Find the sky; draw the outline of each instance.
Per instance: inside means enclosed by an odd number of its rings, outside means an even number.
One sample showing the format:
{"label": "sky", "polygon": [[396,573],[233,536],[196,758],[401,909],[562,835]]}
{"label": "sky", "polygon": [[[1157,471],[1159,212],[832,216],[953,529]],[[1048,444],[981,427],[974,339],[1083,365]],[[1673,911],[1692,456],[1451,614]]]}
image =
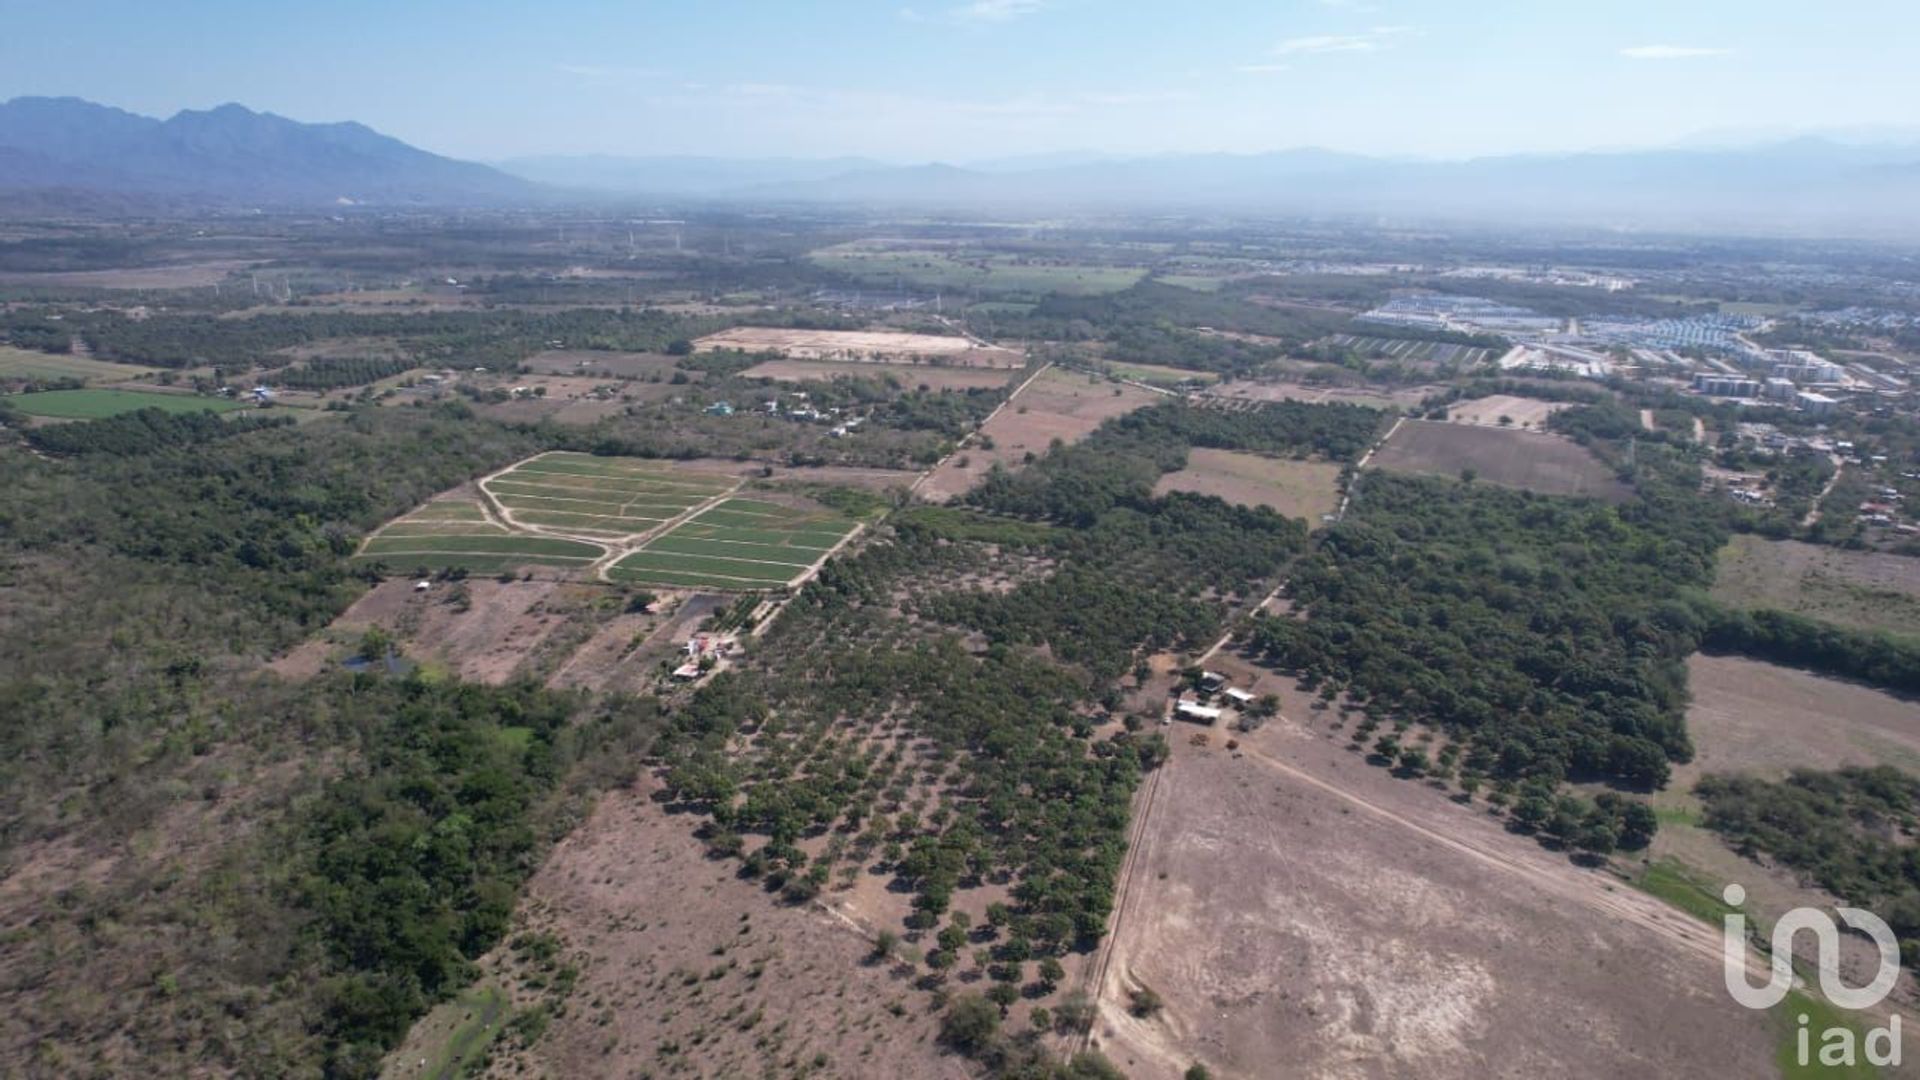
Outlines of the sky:
{"label": "sky", "polygon": [[1920,4],[1912,0],[1275,0],[915,0],[910,4],[848,0],[549,0],[537,5],[474,0],[336,0],[291,6],[229,0],[0,1],[0,95],[74,95],[157,117],[232,101],[304,121],[356,120],[427,149],[479,161],[540,154],[872,157],[893,162],[964,161],[1049,153],[1253,152],[1312,146],[1374,154],[1439,158],[1667,145],[1712,134],[1920,126]]}

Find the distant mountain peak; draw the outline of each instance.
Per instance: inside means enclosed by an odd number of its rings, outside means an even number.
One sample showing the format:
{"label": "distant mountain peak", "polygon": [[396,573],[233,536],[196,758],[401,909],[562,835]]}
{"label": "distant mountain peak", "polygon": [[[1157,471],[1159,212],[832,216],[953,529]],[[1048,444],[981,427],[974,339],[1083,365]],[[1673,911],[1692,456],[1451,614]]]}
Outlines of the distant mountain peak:
{"label": "distant mountain peak", "polygon": [[529,200],[543,196],[538,186],[491,168],[434,155],[352,121],[311,125],[230,101],[205,110],[183,110],[163,121],[79,99],[27,97],[0,104],[0,176],[0,191],[57,188],[210,203],[333,205],[343,198],[371,204],[468,204]]}

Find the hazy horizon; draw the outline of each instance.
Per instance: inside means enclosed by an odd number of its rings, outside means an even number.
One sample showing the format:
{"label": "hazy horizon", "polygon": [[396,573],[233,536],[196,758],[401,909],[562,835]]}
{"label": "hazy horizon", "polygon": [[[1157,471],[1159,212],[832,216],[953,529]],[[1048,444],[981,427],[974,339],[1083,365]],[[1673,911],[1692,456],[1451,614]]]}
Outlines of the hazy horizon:
{"label": "hazy horizon", "polygon": [[1680,11],[1642,0],[1591,10],[1538,10],[1539,5],[1418,0],[1304,0],[1278,7],[1233,1],[1191,10],[1133,1],[997,0],[912,5],[842,2],[765,10],[733,2],[685,10],[665,4],[558,3],[533,16],[503,16],[436,1],[397,10],[356,2],[258,16],[258,9],[220,0],[163,10],[113,1],[15,12],[0,51],[0,96],[75,96],[156,117],[233,102],[307,122],[354,120],[439,154],[484,161],[552,155],[870,158],[894,163],[963,162],[1067,151],[1114,156],[1307,148],[1426,159],[1664,147],[1752,132],[1767,138],[1816,131],[1914,127],[1907,104],[1920,98],[1920,14],[1888,0],[1850,4],[1844,16],[1799,5],[1704,0]]}

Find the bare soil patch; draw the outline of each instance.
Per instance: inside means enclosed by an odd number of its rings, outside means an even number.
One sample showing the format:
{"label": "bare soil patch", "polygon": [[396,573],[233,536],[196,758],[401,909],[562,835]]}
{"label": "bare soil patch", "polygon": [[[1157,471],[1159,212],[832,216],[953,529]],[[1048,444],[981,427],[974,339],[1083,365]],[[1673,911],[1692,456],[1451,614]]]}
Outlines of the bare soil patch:
{"label": "bare soil patch", "polygon": [[769,378],[785,382],[828,381],[837,378],[892,378],[906,386],[961,390],[1004,387],[1014,375],[1009,369],[992,367],[917,365],[888,365],[882,370],[871,364],[782,359],[763,362],[743,372],[741,376],[749,378]]}
{"label": "bare soil patch", "polygon": [[985,345],[965,337],[876,330],[858,331],[811,330],[780,328],[738,327],[701,338],[694,344],[699,351],[731,349],[747,352],[775,352],[792,359],[835,360],[874,363],[896,363],[935,358],[948,363],[978,367],[1017,368],[1025,365],[1021,352]]}
{"label": "bare soil patch", "polygon": [[[1569,407],[1567,404],[1509,395],[1492,395],[1455,404],[1448,409],[1448,417],[1452,422],[1481,425],[1510,426],[1524,429],[1545,430],[1547,419],[1556,412]],[[1503,417],[1509,420],[1508,424],[1500,424]]]}
{"label": "bare soil patch", "polygon": [[980,434],[993,441],[990,449],[977,437],[938,466],[918,492],[928,500],[943,502],[959,496],[985,476],[993,463],[1018,469],[1029,455],[1044,456],[1054,438],[1070,444],[1079,441],[1106,420],[1158,402],[1163,396],[1137,387],[1051,367],[1037,375],[982,426]]}
{"label": "bare soil patch", "polygon": [[1230,502],[1253,506],[1266,505],[1285,515],[1305,519],[1312,525],[1338,507],[1340,464],[1284,460],[1256,454],[1197,447],[1189,452],[1187,468],[1163,476],[1155,487],[1156,494],[1178,491],[1217,496]]}
{"label": "bare soil patch", "polygon": [[[1176,1077],[1197,1060],[1223,1078],[1286,1075],[1358,1077],[1769,1075],[1775,1034],[1768,1017],[1739,1008],[1723,991],[1715,929],[1510,832],[1476,806],[1460,806],[1421,784],[1396,779],[1343,748],[1348,738],[1291,695],[1283,715],[1227,752],[1224,728],[1208,732],[1209,746],[1191,746],[1188,725],[1172,726],[1173,760],[1141,799],[1153,799],[1100,993],[1095,1042],[1134,1078]],[[1142,1020],[1128,1012],[1129,992],[1151,987],[1167,1004],[1157,1017]]]}
{"label": "bare soil patch", "polygon": [[1557,435],[1438,422],[1411,420],[1403,422],[1372,458],[1373,465],[1392,471],[1459,478],[1469,468],[1482,481],[1546,494],[1587,496],[1622,502],[1632,494],[1601,461],[1580,445]]}
{"label": "bare soil patch", "polygon": [[1788,540],[1773,540],[1739,534],[1720,553],[1713,597],[1732,606],[1775,608],[1861,629],[1920,635],[1920,559],[1884,553],[1858,552]]}
{"label": "bare soil patch", "polygon": [[1920,774],[1920,704],[1862,685],[1840,681],[1805,671],[1739,657],[1696,654],[1687,661],[1693,700],[1687,714],[1688,729],[1697,747],[1694,762],[1675,767],[1671,789],[1688,791],[1699,776],[1713,772],[1755,772],[1779,777],[1795,767],[1829,769],[1847,765],[1892,764]]}

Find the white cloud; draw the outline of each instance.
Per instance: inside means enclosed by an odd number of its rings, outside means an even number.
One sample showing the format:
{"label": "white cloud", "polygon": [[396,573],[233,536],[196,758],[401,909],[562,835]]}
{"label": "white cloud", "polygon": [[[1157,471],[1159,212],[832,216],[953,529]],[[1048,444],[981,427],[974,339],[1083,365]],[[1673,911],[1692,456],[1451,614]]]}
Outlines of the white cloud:
{"label": "white cloud", "polygon": [[639,79],[655,78],[662,74],[659,70],[641,67],[562,63],[556,65],[557,70],[589,82],[604,84]]}
{"label": "white cloud", "polygon": [[1005,22],[1033,14],[1042,9],[1046,0],[972,0],[972,2],[951,9],[948,15],[959,21],[981,23]]}
{"label": "white cloud", "polygon": [[1276,45],[1272,51],[1277,55],[1296,55],[1378,51],[1389,46],[1391,39],[1415,33],[1414,28],[1407,26],[1376,26],[1362,33],[1339,35],[1315,35],[1287,39]]}
{"label": "white cloud", "polygon": [[1263,63],[1261,64],[1245,64],[1236,66],[1234,70],[1239,73],[1244,74],[1265,75],[1282,73],[1291,70],[1291,65],[1278,63]]}
{"label": "white cloud", "polygon": [[1722,47],[1681,46],[1664,44],[1623,47],[1618,53],[1624,57],[1637,60],[1670,60],[1722,56],[1730,54],[1733,50]]}

